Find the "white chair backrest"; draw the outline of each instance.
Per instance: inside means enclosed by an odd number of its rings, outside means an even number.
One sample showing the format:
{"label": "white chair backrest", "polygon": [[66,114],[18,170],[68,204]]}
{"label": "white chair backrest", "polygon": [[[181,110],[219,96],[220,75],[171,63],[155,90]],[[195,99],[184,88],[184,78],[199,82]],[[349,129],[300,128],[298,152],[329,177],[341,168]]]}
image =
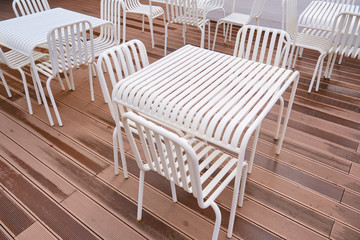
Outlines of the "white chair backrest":
{"label": "white chair backrest", "polygon": [[27,15],[43,11],[49,10],[50,8],[49,4],[48,4],[47,0],[13,0],[12,6],[13,8],[14,14],[15,12],[16,17]]}
{"label": "white chair backrest", "polygon": [[[117,120],[116,114],[114,116],[111,100],[111,93],[114,86],[120,81],[124,78],[149,65],[146,49],[143,43],[139,40],[135,39],[124,43],[118,46],[113,47],[105,51],[98,57],[97,66],[97,70],[99,78],[100,83],[103,91],[104,97],[109,106],[111,112],[114,119]],[[103,66],[107,69],[108,74],[106,78],[105,76]],[[110,81],[111,85],[106,83]]]}
{"label": "white chair backrest", "polygon": [[332,29],[332,33],[333,47],[331,51],[335,53],[349,57],[356,58],[360,59],[360,14],[350,13],[344,12],[337,15]]}
{"label": "white chair backrest", "polygon": [[261,15],[265,4],[265,0],[254,0],[250,13],[250,19],[259,18]]}
{"label": "white chair backrest", "polygon": [[[122,116],[123,125],[136,160],[139,168],[146,171],[151,169],[157,172],[186,191],[193,194],[197,199],[200,205],[202,205],[203,201],[199,167],[196,154],[194,150],[186,140],[167,130],[139,116],[132,112],[127,112]],[[134,123],[136,127],[139,138],[141,142],[141,147],[140,151],[134,139],[132,128],[134,128],[129,126],[129,122]],[[146,163],[143,163],[139,152],[144,152]]]}
{"label": "white chair backrest", "polygon": [[[126,5],[124,1],[122,0],[101,0],[100,14],[100,18],[112,22],[114,25],[116,30],[117,38],[118,43],[120,43],[120,39],[122,39],[124,43],[125,42],[126,26]],[[108,35],[111,30],[108,28],[101,28],[101,34],[105,34],[104,30],[108,32],[105,33]],[[121,20],[121,16],[123,16],[123,20]],[[121,30],[121,26],[122,24],[123,28]],[[122,33],[122,37],[121,38],[121,33]],[[112,31],[111,34],[113,34]]]}
{"label": "white chair backrest", "polygon": [[70,69],[85,64],[93,62],[94,58],[93,35],[93,31],[91,23],[88,21],[80,21],[76,22],[55,28],[49,32],[47,37],[49,53],[51,61],[53,76],[56,76],[62,69],[62,71]]}
{"label": "white chair backrest", "polygon": [[284,12],[285,30],[288,32],[292,39],[295,39],[298,29],[297,22],[297,0],[284,0],[283,6],[284,10],[285,14]]}
{"label": "white chair backrest", "polygon": [[185,24],[193,26],[199,26],[199,16],[200,18],[204,18],[206,17],[200,14],[205,14],[205,11],[200,12],[198,8],[198,0],[166,0],[166,11],[168,19],[168,22],[175,23]]}
{"label": "white chair backrest", "polygon": [[289,35],[286,31],[279,29],[270,28],[251,25],[246,25],[239,30],[236,41],[233,55],[238,57],[245,58],[250,60],[285,68],[287,63],[291,47],[291,39]]}

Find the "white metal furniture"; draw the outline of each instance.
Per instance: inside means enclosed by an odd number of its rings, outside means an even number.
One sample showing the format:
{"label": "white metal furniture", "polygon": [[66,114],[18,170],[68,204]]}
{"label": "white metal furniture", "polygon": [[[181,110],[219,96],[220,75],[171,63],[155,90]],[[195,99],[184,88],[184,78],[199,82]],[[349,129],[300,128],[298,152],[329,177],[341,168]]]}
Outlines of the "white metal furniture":
{"label": "white metal furniture", "polygon": [[324,36],[329,35],[331,31],[335,17],[341,12],[345,12],[360,13],[360,7],[359,3],[355,0],[319,0],[315,1],[312,1],[300,15],[298,20],[298,24],[300,28],[305,28],[304,31],[306,31],[308,34]]}
{"label": "white metal furniture", "polygon": [[[60,126],[62,126],[62,123],[55,100],[52,93],[51,86],[51,80],[61,73],[69,71],[71,75],[73,73],[69,70],[79,67],[80,65],[87,64],[89,65],[89,74],[91,77],[91,65],[95,59],[94,52],[93,30],[90,21],[78,21],[76,22],[56,27],[49,32],[47,39],[49,51],[50,59],[49,61],[43,61],[39,63],[35,63],[39,73],[41,73],[47,77],[46,86],[56,117]],[[90,86],[91,92],[93,95],[93,87],[92,78],[90,78]]]}
{"label": "white metal furniture", "polygon": [[50,9],[50,7],[47,0],[13,0],[12,6],[16,17],[27,15],[39,12],[45,11]]}
{"label": "white metal furniture", "polygon": [[[338,15],[335,21],[338,23],[333,27],[332,31],[334,35],[332,39],[333,43],[333,47],[329,51],[329,57],[327,66],[325,72],[325,77],[330,78],[335,62],[337,55],[340,55],[340,63],[343,56],[348,57],[360,59],[360,13],[356,14],[355,13],[343,12]],[[319,84],[317,82],[317,90]]]}
{"label": "white metal furniture", "polygon": [[207,13],[211,6],[201,5],[200,9],[198,5],[198,0],[166,0],[166,11],[168,20],[165,26],[165,51],[164,55],[166,56],[167,52],[167,45],[168,25],[172,23],[182,24],[184,26],[183,30],[183,34],[184,44],[186,44],[185,27],[187,25],[196,27],[200,29],[201,33],[201,38],[200,47],[202,48],[204,47],[205,29],[207,23],[208,25],[208,47],[210,47],[210,20],[206,18]]}
{"label": "white metal furniture", "polygon": [[[279,67],[286,68],[289,63],[289,57],[292,44],[292,40],[289,34],[285,30],[249,25],[245,25],[238,32],[234,49],[233,56],[249,59],[255,61],[272,65]],[[280,129],[281,121],[284,105],[284,101],[281,96],[279,99],[280,104],[277,127],[276,129],[274,138],[278,140]],[[250,172],[251,168],[249,168]]]}
{"label": "white metal furniture", "polygon": [[[359,47],[359,40],[353,41],[354,37],[359,39],[358,33],[359,25],[354,20],[351,26],[351,22],[346,26],[347,21],[342,20],[342,25],[338,25],[340,24],[338,15],[336,15],[332,21],[333,26],[329,34],[323,35],[317,35],[307,31],[303,31],[299,32],[296,17],[296,0],[286,0],[286,29],[293,39],[296,47],[295,57],[293,63],[293,69],[295,66],[300,47],[320,52],[309,87],[308,91],[310,94],[316,78],[317,80],[315,90],[318,91],[325,57],[328,55],[331,49],[339,49],[339,43],[347,49],[355,49],[355,53]],[[330,70],[328,66],[324,76],[329,77]],[[352,31],[353,32],[350,38],[346,37],[347,34]],[[342,54],[346,52],[337,51],[337,54]],[[353,26],[355,28],[351,29],[352,26]],[[350,40],[347,43],[346,40]]]}
{"label": "white metal furniture", "polygon": [[[219,24],[228,24],[224,40],[225,42],[229,33],[229,42],[231,40],[232,30],[232,25],[241,26],[245,25],[250,23],[251,20],[255,19],[258,26],[259,22],[259,19],[261,15],[265,2],[265,0],[254,0],[253,4],[251,8],[250,14],[246,14],[240,13],[235,12],[235,4],[236,0],[233,0],[232,5],[232,13],[229,15],[225,17],[218,20],[217,22],[212,49],[214,50],[215,46],[218,28]],[[227,32],[229,32],[229,27],[230,29],[230,33]]]}
{"label": "white metal furniture", "polygon": [[[278,145],[277,151],[279,155],[294,98],[300,73],[273,66],[197,47],[186,45],[178,50],[120,81],[114,88],[112,96],[114,106],[117,104],[150,117],[161,123],[189,134],[208,142],[237,153],[240,167],[244,160],[245,150],[252,134],[256,131],[249,163],[250,169],[254,158],[260,124],[264,118],[288,87],[292,85],[290,97]],[[234,211],[237,203],[237,194],[234,193],[229,223],[233,222],[235,215]],[[241,174],[237,174],[234,190],[239,188]],[[231,236],[233,226],[229,225],[229,236]]]}
{"label": "white metal furniture", "polygon": [[[31,64],[30,58],[16,51],[12,50],[5,52],[3,52],[0,48],[0,64],[4,64],[13,69],[18,70],[21,75],[22,80],[23,82],[25,94],[29,112],[31,114],[33,114],[32,107],[27,84],[26,76],[22,69],[23,67],[28,66]],[[49,55],[42,53],[38,52],[34,52],[35,53],[31,57],[35,60],[34,61],[38,60],[42,58],[45,58]],[[2,72],[0,68],[0,76],[2,80],[6,90],[9,97],[11,97],[11,94],[9,90]],[[41,102],[38,91],[38,88],[34,78],[33,79],[34,87],[36,94],[39,105]],[[64,88],[63,84],[61,87]],[[33,73],[31,68],[31,73]],[[62,81],[59,82],[62,84]]]}
{"label": "white metal furniture", "polygon": [[[128,112],[123,115],[123,125],[140,171],[137,218],[140,222],[142,218],[142,213],[143,191],[145,172],[151,170],[156,172],[170,181],[172,191],[173,201],[177,202],[175,184],[188,192],[193,194],[201,208],[205,208],[212,207],[216,216],[212,239],[216,240],[219,233],[221,222],[221,213],[219,208],[214,201],[236,176],[238,171],[242,172],[239,203],[239,206],[242,206],[244,195],[247,172],[247,162],[239,162],[237,158],[232,157],[218,150],[191,136],[180,137],[172,132],[157,125],[132,112]],[[139,148],[134,139],[132,128],[130,122],[135,125],[141,144]],[[240,189],[234,189],[234,194],[238,195]],[[145,160],[140,156],[140,152],[144,152]]]}
{"label": "white metal furniture", "polygon": [[[105,100],[108,104],[112,116],[115,122],[121,123],[117,114],[114,114],[112,102],[110,96],[114,86],[120,81],[139,70],[149,65],[146,49],[143,43],[138,40],[132,40],[130,41],[106,50],[99,57],[97,63],[97,70],[100,83]],[[118,145],[119,147],[125,179],[128,177],[124,150],[121,133],[121,127],[123,126],[116,125],[113,134],[113,140],[114,162],[115,174],[118,174]],[[120,107],[119,109],[122,115],[125,111]],[[105,69],[107,69],[108,74],[105,74]]]}
{"label": "white metal furniture", "polygon": [[156,17],[163,16],[164,26],[165,24],[165,17],[163,8],[159,6],[153,6],[151,0],[149,0],[149,4],[147,5],[143,4],[138,0],[125,0],[126,6],[126,11],[129,13],[141,14],[142,16],[142,32],[144,32],[144,18],[145,14],[148,17],[149,21],[150,32],[151,36],[152,46],[154,49],[154,45],[153,25],[153,21]]}
{"label": "white metal furniture", "polygon": [[0,21],[0,45],[4,46],[17,51],[29,57],[32,66],[34,70],[34,74],[37,84],[39,87],[40,94],[49,119],[50,124],[54,126],[54,123],[45,97],[41,82],[36,69],[34,60],[32,56],[35,48],[38,46],[46,43],[48,33],[55,27],[82,20],[86,20],[90,22],[93,27],[98,27],[109,23],[108,21],[98,18],[83,14],[60,8],[55,8],[49,10],[17,18],[7,19],[9,20]]}

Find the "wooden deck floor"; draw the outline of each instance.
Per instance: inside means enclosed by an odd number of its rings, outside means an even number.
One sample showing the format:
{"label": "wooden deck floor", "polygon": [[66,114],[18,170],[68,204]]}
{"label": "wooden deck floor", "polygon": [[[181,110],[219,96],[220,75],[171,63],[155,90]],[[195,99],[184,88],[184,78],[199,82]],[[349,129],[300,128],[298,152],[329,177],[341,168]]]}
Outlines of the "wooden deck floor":
{"label": "wooden deck floor", "polygon": [[[112,134],[113,124],[107,106],[102,99],[99,83],[95,82],[96,100],[91,103],[86,67],[75,71],[76,91],[61,91],[54,83],[54,93],[65,126],[50,127],[43,106],[37,106],[33,87],[29,84],[34,112],[33,117],[28,114],[21,78],[18,72],[2,67],[13,96],[9,100],[1,83],[0,90],[0,239],[185,239],[210,239],[214,222],[214,215],[211,209],[201,210],[191,195],[179,190],[178,194],[179,202],[175,204],[171,201],[169,184],[155,174],[146,174],[143,221],[138,223],[136,218],[138,170],[128,145],[126,155],[130,173],[129,179],[123,180],[122,171],[118,177],[113,174],[112,151]],[[322,80],[320,92],[306,93],[318,54],[304,50],[304,56],[296,63],[301,77],[282,152],[279,156],[275,155],[275,143],[272,138],[276,109],[271,112],[263,123],[253,171],[248,178],[244,206],[237,209],[233,239],[360,239],[360,62],[348,59],[341,65],[336,66],[331,80]],[[155,49],[151,48],[149,29],[141,33],[141,18],[129,14],[127,24],[127,40],[137,38],[146,44],[151,63],[163,56],[164,30],[161,20],[155,20]],[[99,17],[99,0],[58,1],[50,0],[51,8],[59,6]],[[223,218],[219,239],[226,239],[226,234],[232,189],[228,188],[218,199]],[[182,46],[181,27],[171,24],[169,36],[169,52]],[[0,4],[0,21],[14,16],[11,7],[11,0],[2,0]],[[187,31],[188,43],[199,45],[200,32],[189,27]],[[232,54],[233,42],[225,44],[219,36],[216,50]]]}

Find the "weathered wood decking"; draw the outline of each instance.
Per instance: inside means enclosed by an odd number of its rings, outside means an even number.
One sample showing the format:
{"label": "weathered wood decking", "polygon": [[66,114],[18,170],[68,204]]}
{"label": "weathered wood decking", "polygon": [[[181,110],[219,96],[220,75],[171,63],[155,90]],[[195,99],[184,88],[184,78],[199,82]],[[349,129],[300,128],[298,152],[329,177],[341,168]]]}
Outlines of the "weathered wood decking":
{"label": "weathered wood decking", "polygon": [[[112,135],[113,123],[107,106],[103,101],[99,84],[95,79],[96,101],[90,102],[87,67],[75,71],[76,91],[62,91],[54,84],[54,94],[64,123],[63,127],[50,127],[43,106],[37,105],[33,86],[29,84],[34,112],[33,117],[28,114],[21,77],[17,72],[1,66],[13,94],[13,98],[7,98],[4,87],[0,83],[0,239],[100,239],[210,239],[214,222],[214,215],[211,209],[201,210],[191,195],[179,190],[177,204],[171,201],[169,183],[156,174],[148,173],[146,177],[143,219],[141,223],[136,221],[138,170],[129,148],[126,144],[128,166],[130,173],[129,179],[114,175],[112,159]],[[318,54],[310,51],[304,51],[303,58],[298,60],[296,69],[300,71],[301,78],[282,151],[279,156],[275,155],[275,142],[272,137],[276,114],[275,108],[263,123],[253,171],[248,177],[244,206],[237,210],[233,239],[360,239],[360,62],[346,58],[342,65],[336,65],[331,80],[322,80],[319,92],[306,93]],[[164,28],[161,19],[154,21],[156,47],[152,50],[148,25],[145,32],[141,33],[141,17],[129,14],[127,21],[127,40],[137,38],[145,42],[151,63],[163,56]],[[51,7],[62,7],[99,17],[100,0],[49,0]],[[226,234],[232,191],[230,187],[218,199],[223,218],[219,239],[226,239]],[[170,25],[169,40],[169,52],[182,46],[181,27],[177,25]],[[2,0],[0,4],[0,21],[14,16],[11,6],[11,0]],[[200,31],[187,27],[187,42],[198,46],[200,39]],[[215,50],[231,54],[234,42],[224,44],[220,33]]]}

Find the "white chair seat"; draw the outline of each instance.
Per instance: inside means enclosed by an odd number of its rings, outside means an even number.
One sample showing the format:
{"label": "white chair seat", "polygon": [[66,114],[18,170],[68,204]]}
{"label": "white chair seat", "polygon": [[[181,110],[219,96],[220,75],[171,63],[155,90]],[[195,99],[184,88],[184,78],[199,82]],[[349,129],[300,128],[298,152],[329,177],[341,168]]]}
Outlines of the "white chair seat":
{"label": "white chair seat", "polygon": [[298,33],[296,40],[296,46],[301,47],[305,47],[305,48],[321,52],[326,52],[331,48],[332,44],[332,43],[329,38],[319,36],[311,35],[306,34]]}
{"label": "white chair seat", "polygon": [[[148,5],[141,5],[137,7],[130,10],[128,10],[128,12],[140,14],[146,15],[150,13],[150,6]],[[152,6],[151,8],[152,12],[151,13],[153,18],[155,18],[164,14],[164,11],[162,7],[158,6]]]}
{"label": "white chair seat", "polygon": [[248,14],[236,13],[231,13],[231,14],[219,20],[221,22],[231,23],[233,24],[240,25],[244,25],[249,23],[250,21],[249,16]]}
{"label": "white chair seat", "polygon": [[[30,64],[30,58],[16,51],[12,50],[9,51],[4,53],[4,54],[8,61],[13,67],[14,68],[21,68]],[[35,61],[48,56],[49,55],[44,53],[38,52],[34,52],[32,56],[34,60]],[[1,64],[1,59],[0,62]]]}

